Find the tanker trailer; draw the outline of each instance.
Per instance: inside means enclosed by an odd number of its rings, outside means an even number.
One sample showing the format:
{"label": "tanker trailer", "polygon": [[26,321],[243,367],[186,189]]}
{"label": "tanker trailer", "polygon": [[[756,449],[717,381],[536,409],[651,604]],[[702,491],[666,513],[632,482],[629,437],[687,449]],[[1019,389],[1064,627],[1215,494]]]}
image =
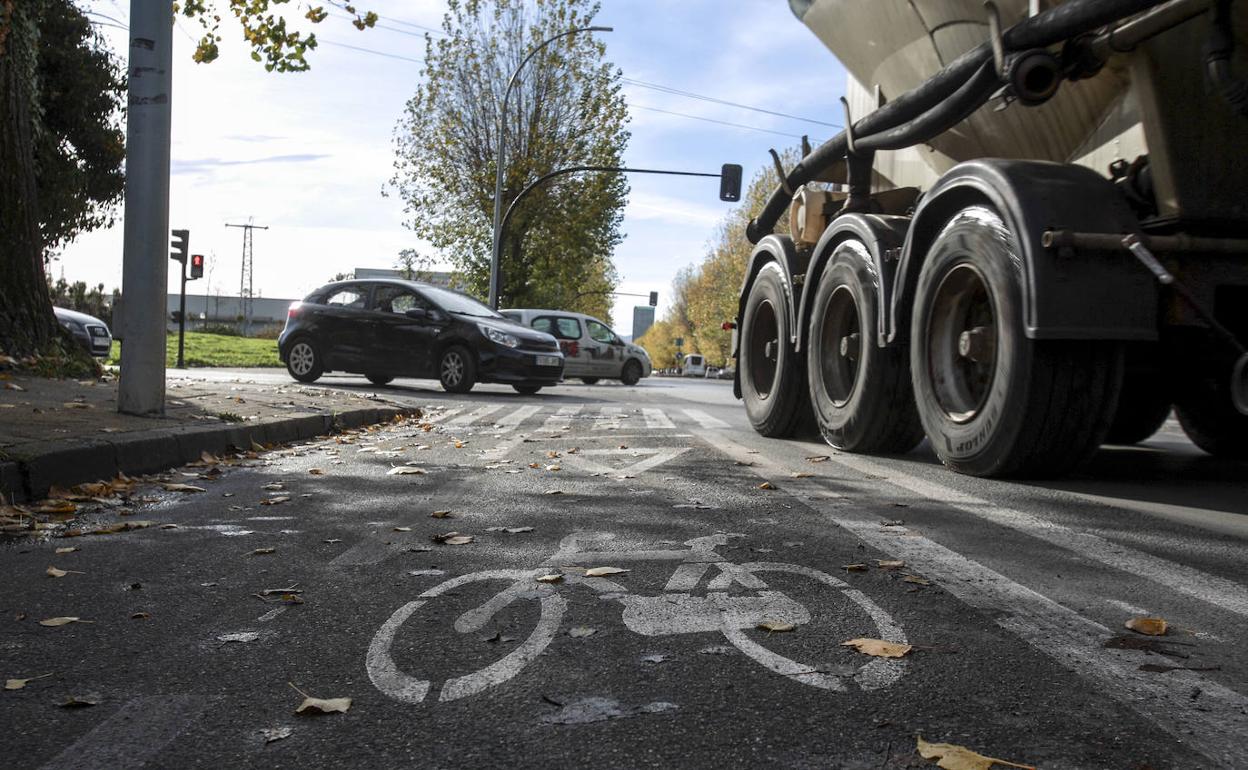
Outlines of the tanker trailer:
{"label": "tanker trailer", "polygon": [[[1248,115],[1248,0],[789,0],[794,13],[842,62],[849,73],[843,132],[813,149],[803,140],[803,158],[787,171],[772,150],[779,184],[746,231],[754,247],[741,291],[733,339],[735,390],[757,432],[779,438],[813,425],[830,445],[849,452],[901,454],[927,437],[942,463],[957,471],[978,476],[1040,476],[1064,474],[1088,458],[1102,442],[1133,443],[1154,433],[1172,408],[1192,442],[1216,456],[1248,457]],[[773,232],[787,212],[789,234]]]}

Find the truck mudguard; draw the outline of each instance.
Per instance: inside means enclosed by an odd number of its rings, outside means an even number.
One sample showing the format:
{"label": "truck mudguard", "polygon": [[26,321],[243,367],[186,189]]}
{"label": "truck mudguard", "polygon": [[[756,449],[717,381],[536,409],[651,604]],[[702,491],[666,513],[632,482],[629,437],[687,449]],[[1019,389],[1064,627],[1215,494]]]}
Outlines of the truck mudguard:
{"label": "truck mudguard", "polygon": [[[785,276],[785,283],[789,290],[787,313],[790,328],[796,330],[796,306],[801,293],[800,277],[796,285],[793,278],[804,273],[804,267],[790,236],[770,234],[761,239],[755,247],[748,262],[742,287],[739,294],[737,318],[742,318],[749,293],[758,272],[766,263],[773,261],[779,265]],[[737,355],[737,341],[739,334],[733,334],[732,357]],[[790,338],[790,343],[796,342]]]}
{"label": "truck mudguard", "polygon": [[850,239],[861,241],[874,261],[880,295],[877,299],[877,344],[883,348],[888,339],[889,310],[897,262],[911,221],[909,217],[888,215],[846,214],[835,218],[821,236],[815,247],[803,282],[812,288],[812,292],[803,292],[798,313],[798,335],[797,350],[801,350],[806,337],[811,311],[809,304],[827,261],[840,242]]}
{"label": "truck mudguard", "polygon": [[1023,291],[1025,334],[1032,339],[1157,340],[1159,291],[1151,274],[1124,249],[1109,251],[1061,251],[1041,246],[1044,231],[1058,229],[1096,233],[1125,234],[1139,232],[1139,222],[1112,183],[1091,170],[1081,166],[1035,161],[989,159],[964,162],[949,170],[924,197],[915,214],[896,273],[896,282],[891,299],[889,341],[907,339],[918,274],[931,244],[954,214],[968,206],[987,205],[998,211],[1016,240],[1016,250],[1023,262]]}

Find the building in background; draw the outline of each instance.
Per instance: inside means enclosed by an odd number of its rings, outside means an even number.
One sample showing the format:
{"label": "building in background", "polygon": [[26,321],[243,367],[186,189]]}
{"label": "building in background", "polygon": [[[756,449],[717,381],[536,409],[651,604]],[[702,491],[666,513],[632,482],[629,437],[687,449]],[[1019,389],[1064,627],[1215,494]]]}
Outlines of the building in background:
{"label": "building in background", "polygon": [[639,305],[634,307],[633,314],[632,335],[631,340],[635,341],[645,334],[654,323],[655,315],[655,307],[650,305]]}
{"label": "building in background", "polygon": [[[243,329],[243,303],[237,295],[201,295],[188,293],[186,297],[186,330],[197,331],[205,328],[226,326],[236,329],[241,333]],[[289,307],[297,299],[255,297],[251,299],[251,336],[261,336],[271,334],[281,330],[285,323]],[[171,292],[167,297],[167,327],[175,332],[177,328],[176,314],[179,310],[180,296]]]}
{"label": "building in background", "polygon": [[462,284],[454,273],[439,271],[413,270],[409,272],[404,270],[385,268],[364,268],[358,267],[353,270],[352,275],[355,279],[403,279],[410,275],[412,280],[419,281],[441,287],[462,291]]}

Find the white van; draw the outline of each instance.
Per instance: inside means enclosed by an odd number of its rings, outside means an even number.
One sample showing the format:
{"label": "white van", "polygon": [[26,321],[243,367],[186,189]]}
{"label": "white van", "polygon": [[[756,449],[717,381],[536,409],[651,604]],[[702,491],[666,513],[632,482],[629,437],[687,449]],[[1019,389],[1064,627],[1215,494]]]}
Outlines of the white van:
{"label": "white van", "polygon": [[703,356],[699,354],[689,354],[682,360],[682,375],[688,377],[706,377],[706,369],[705,360]]}
{"label": "white van", "polygon": [[508,309],[500,311],[504,316],[521,325],[553,335],[557,339],[564,354],[564,379],[578,378],[590,386],[602,379],[618,379],[626,385],[635,385],[642,378],[652,374],[652,364],[646,351],[639,346],[624,342],[604,322],[585,314],[567,311],[535,309]]}

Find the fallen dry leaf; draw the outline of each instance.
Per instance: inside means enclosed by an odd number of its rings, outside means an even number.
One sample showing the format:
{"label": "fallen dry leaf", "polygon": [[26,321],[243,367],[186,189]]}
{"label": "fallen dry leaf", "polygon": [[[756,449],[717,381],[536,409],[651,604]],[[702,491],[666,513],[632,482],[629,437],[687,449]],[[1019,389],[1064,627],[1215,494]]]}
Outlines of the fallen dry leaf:
{"label": "fallen dry leaf", "polygon": [[251,445],[251,450],[255,452],[260,452],[265,450],[266,447],[252,439],[250,443]]}
{"label": "fallen dry leaf", "polygon": [[765,490],[774,490],[775,486],[770,483],[771,482],[764,481],[757,486],[758,489]]}
{"label": "fallen dry leaf", "polygon": [[151,614],[147,612],[136,612],[131,615],[129,619],[138,620],[144,620],[151,619]]}
{"label": "fallen dry leaf", "polygon": [[559,583],[563,581],[565,577],[561,574],[553,573],[551,574],[541,575],[536,578],[536,582],[551,584]]}
{"label": "fallen dry leaf", "polygon": [[776,633],[793,631],[796,627],[792,624],[773,620],[765,620],[755,625],[758,629]]}
{"label": "fallen dry leaf", "polygon": [[1159,636],[1166,635],[1168,628],[1168,622],[1162,618],[1156,617],[1134,617],[1125,622],[1125,627],[1140,634],[1151,636]]}
{"label": "fallen dry leaf", "polygon": [[817,455],[815,456],[809,456],[805,458],[808,462],[815,463],[820,463],[828,461],[830,457],[826,455]]}
{"label": "fallen dry leaf", "polygon": [[165,483],[161,486],[167,491],[195,493],[201,493],[206,491],[205,488],[182,483]]}
{"label": "fallen dry leaf", "polygon": [[282,504],[288,502],[292,499],[290,495],[281,495],[261,500],[259,504],[269,506]]}
{"label": "fallen dry leaf", "polygon": [[77,708],[94,706],[99,704],[103,700],[96,692],[82,695],[68,695],[60,702],[57,705],[63,708]]}
{"label": "fallen dry leaf", "polygon": [[421,468],[412,466],[397,466],[392,468],[388,471],[388,475],[422,475],[427,474],[425,470]]}
{"label": "fallen dry leaf", "polygon": [[583,626],[572,627],[568,632],[568,636],[574,638],[584,638],[592,635],[596,633],[596,629]]}
{"label": "fallen dry leaf", "polygon": [[156,523],[149,520],[135,520],[137,521],[119,522],[103,526],[90,531],[85,534],[98,535],[106,535],[135,530],[149,528]]}
{"label": "fallen dry leaf", "polygon": [[71,553],[80,550],[78,547],[60,547],[55,549],[55,554],[59,555]]}
{"label": "fallen dry leaf", "polygon": [[861,653],[875,657],[894,658],[900,658],[912,651],[912,645],[904,644],[878,639],[866,638],[856,638],[841,643],[841,646],[853,647]]}
{"label": "fallen dry leaf", "polygon": [[297,692],[304,697],[304,700],[296,710],[296,714],[317,714],[344,713],[350,708],[352,701],[351,697],[343,698],[319,699],[309,695],[291,683],[287,683]]}
{"label": "fallen dry leaf", "polygon": [[629,572],[629,570],[615,567],[598,567],[586,569],[584,575],[587,577],[600,577],[610,575],[620,574]]}
{"label": "fallen dry leaf", "polygon": [[285,489],[285,485],[281,482],[272,482],[262,486],[261,489],[268,491],[280,491]]}
{"label": "fallen dry leaf", "polygon": [[393,528],[393,531],[398,532],[411,532],[413,528],[409,527],[397,526]]}
{"label": "fallen dry leaf", "polygon": [[902,581],[923,586],[928,586],[932,585],[932,581],[915,575],[905,575]]}
{"label": "fallen dry leaf", "polygon": [[543,493],[549,495],[560,495],[564,494],[562,490],[556,489],[547,490]]}
{"label": "fallen dry leaf", "polygon": [[808,472],[794,472],[790,474],[791,478],[797,479],[808,478],[814,477],[815,474]]}
{"label": "fallen dry leaf", "polygon": [[530,463],[529,463],[528,467],[532,469],[538,469],[541,467],[539,463],[534,462]]}
{"label": "fallen dry leaf", "polygon": [[851,564],[843,565],[842,567],[845,571],[850,572],[867,571],[869,567],[865,564],[860,563]]}
{"label": "fallen dry leaf", "polygon": [[86,621],[76,617],[70,617],[62,616],[60,617],[54,617],[39,621],[40,625],[48,627],[57,627],[66,625],[72,623],[91,623],[95,621]]}
{"label": "fallen dry leaf", "polygon": [[880,569],[891,570],[903,568],[905,564],[904,560],[876,560],[877,565]]}
{"label": "fallen dry leaf", "polygon": [[285,726],[262,729],[260,732],[266,743],[270,743],[287,738],[293,733],[293,729]]}
{"label": "fallen dry leaf", "polygon": [[54,578],[62,578],[69,574],[84,574],[83,572],[72,570],[65,570],[59,569],[54,566],[49,565],[46,570],[47,576]]}
{"label": "fallen dry leaf", "polygon": [[44,500],[29,509],[35,513],[50,514],[62,514],[73,513],[77,511],[77,505],[71,501],[65,500]]}
{"label": "fallen dry leaf", "polygon": [[467,544],[473,542],[473,535],[464,535],[453,531],[446,533],[432,536],[431,539],[435,542],[448,545],[458,545]]}
{"label": "fallen dry leaf", "polygon": [[325,471],[319,468],[312,468],[307,472],[311,475],[324,475]]}
{"label": "fallen dry leaf", "polygon": [[343,542],[343,540],[339,538],[331,538],[323,540],[323,543],[330,544],[334,544]]}
{"label": "fallen dry leaf", "polygon": [[262,555],[275,554],[276,548],[274,547],[263,547],[252,550],[248,555]]}
{"label": "fallen dry leaf", "polygon": [[983,756],[967,748],[952,744],[927,742],[921,737],[917,737],[917,751],[924,759],[937,759],[937,767],[947,770],[989,770],[994,764],[1026,770],[1037,770],[1034,766],[1020,764],[997,758]]}
{"label": "fallen dry leaf", "polygon": [[448,510],[439,510],[433,511],[430,515],[431,517],[440,519],[452,517],[452,512]]}
{"label": "fallen dry leaf", "polygon": [[38,676],[21,679],[7,679],[4,688],[6,690],[16,690],[23,689],[29,682],[53,676],[52,672]]}

